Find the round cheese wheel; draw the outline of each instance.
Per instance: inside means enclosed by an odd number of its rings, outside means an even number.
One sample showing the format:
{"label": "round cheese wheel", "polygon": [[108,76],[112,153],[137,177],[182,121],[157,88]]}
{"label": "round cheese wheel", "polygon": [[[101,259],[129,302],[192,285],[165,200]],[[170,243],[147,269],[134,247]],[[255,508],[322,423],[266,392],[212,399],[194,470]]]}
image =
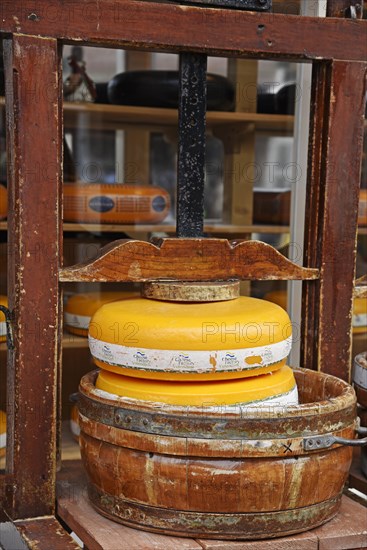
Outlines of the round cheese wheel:
{"label": "round cheese wheel", "polygon": [[0,410],[0,457],[1,457],[5,456],[6,448],[6,413]]}
{"label": "round cheese wheel", "polygon": [[169,212],[170,200],[169,194],[164,189],[154,186],[111,184],[94,184],[64,184],[64,221],[88,223],[111,223],[122,224],[157,223],[163,221]]}
{"label": "round cheese wheel", "polygon": [[[354,334],[363,333],[367,331],[367,302],[366,298],[355,298],[354,301],[352,321],[352,330]],[[279,291],[275,291],[265,294],[264,299],[268,300],[280,306],[286,310],[287,308],[287,293],[284,289]]]}
{"label": "round cheese wheel", "polygon": [[114,291],[110,291],[102,292],[95,292],[76,294],[70,297],[67,302],[64,309],[64,324],[66,329],[71,333],[87,337],[88,335],[88,329],[90,321],[95,312],[103,305],[107,303],[132,297],[136,297],[140,296],[140,293],[136,291],[122,291],[118,292]]}
{"label": "round cheese wheel", "polygon": [[0,220],[7,218],[8,206],[7,199],[8,201],[7,189],[4,185],[0,184]]}
{"label": "round cheese wheel", "polygon": [[70,416],[70,429],[74,439],[79,440],[80,431],[79,420],[79,416],[78,409],[77,405],[73,404],[71,409]]}
{"label": "round cheese wheel", "polygon": [[354,303],[352,320],[353,332],[354,334],[363,333],[367,331],[367,298],[355,298]]}
{"label": "round cheese wheel", "polygon": [[208,382],[182,382],[178,384],[174,382],[142,379],[124,376],[101,370],[96,381],[96,388],[121,397],[180,406],[188,406],[208,408],[217,410],[225,406],[238,405],[283,405],[298,404],[298,396],[296,384],[292,369],[287,366],[281,368],[273,373],[233,380]]}
{"label": "round cheese wheel", "polygon": [[177,380],[196,380],[236,378],[270,372],[284,365],[291,347],[291,324],[287,313],[280,307],[267,301],[246,297],[240,297],[236,300],[210,303],[179,303],[158,301],[141,298],[106,304],[95,313],[89,327],[89,346],[95,363],[102,368],[125,375]]}
{"label": "round cheese wheel", "polygon": [[[2,342],[6,341],[6,324],[4,312],[0,311],[0,342]],[[7,307],[8,307],[8,301],[7,296],[3,295],[0,295],[0,305]]]}
{"label": "round cheese wheel", "polygon": [[358,225],[361,226],[366,226],[367,224],[367,189],[361,189],[360,192],[359,200],[358,221]]}
{"label": "round cheese wheel", "polygon": [[264,299],[276,304],[283,308],[285,310],[287,310],[287,291],[283,290],[278,290],[276,291],[268,292],[268,293],[264,295]]}

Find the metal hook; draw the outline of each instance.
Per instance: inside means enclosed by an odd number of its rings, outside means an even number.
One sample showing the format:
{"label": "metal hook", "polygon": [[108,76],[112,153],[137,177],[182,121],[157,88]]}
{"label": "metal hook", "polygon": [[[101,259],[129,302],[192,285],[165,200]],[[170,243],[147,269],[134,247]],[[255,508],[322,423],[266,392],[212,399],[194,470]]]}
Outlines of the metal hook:
{"label": "metal hook", "polygon": [[12,319],[12,315],[10,311],[6,306],[0,305],[0,311],[4,312],[6,327],[6,334],[7,346],[9,350],[13,350],[14,348],[13,334],[12,323],[11,325]]}

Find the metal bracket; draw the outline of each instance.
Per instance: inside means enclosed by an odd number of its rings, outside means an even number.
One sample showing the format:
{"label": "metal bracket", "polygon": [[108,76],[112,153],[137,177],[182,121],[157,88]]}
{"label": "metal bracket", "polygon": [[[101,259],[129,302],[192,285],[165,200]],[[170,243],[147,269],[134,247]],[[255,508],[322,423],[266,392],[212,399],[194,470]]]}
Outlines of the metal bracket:
{"label": "metal bracket", "polygon": [[181,3],[205,6],[223,8],[235,8],[248,11],[269,11],[272,7],[272,0],[185,0]]}
{"label": "metal bracket", "polygon": [[[348,439],[332,435],[333,434],[325,434],[327,435],[314,436],[303,439],[303,446],[305,451],[321,450],[329,448],[335,444],[350,446],[357,446],[359,447],[367,445],[367,437],[360,439]],[[358,435],[367,435],[367,428],[358,428],[357,431]]]}
{"label": "metal bracket", "polygon": [[0,305],[0,311],[2,311],[5,317],[6,329],[6,336],[7,346],[9,350],[13,350],[14,348],[13,333],[12,324],[12,314],[11,312],[6,306]]}

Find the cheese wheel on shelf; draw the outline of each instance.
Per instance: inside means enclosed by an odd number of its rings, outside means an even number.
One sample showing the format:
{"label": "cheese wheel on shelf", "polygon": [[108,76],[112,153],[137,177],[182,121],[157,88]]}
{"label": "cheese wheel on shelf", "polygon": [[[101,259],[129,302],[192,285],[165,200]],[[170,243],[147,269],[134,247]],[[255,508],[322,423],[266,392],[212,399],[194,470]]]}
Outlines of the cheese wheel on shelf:
{"label": "cheese wheel on shelf", "polygon": [[139,291],[108,291],[106,292],[102,291],[100,292],[93,292],[76,294],[70,297],[67,302],[64,309],[64,324],[66,329],[71,333],[81,336],[88,337],[88,329],[90,321],[95,312],[103,305],[107,303],[128,298],[141,296]]}
{"label": "cheese wheel on shelf", "polygon": [[[355,298],[354,300],[352,320],[352,330],[354,334],[363,333],[367,331],[367,302],[366,298]],[[287,308],[287,292],[284,290],[277,291],[273,291],[265,294],[264,299],[268,300],[278,305],[286,310]]]}
{"label": "cheese wheel on shelf", "polygon": [[8,206],[7,199],[8,201],[7,189],[3,184],[0,184],[0,220],[6,219],[8,210]]}
{"label": "cheese wheel on shelf", "polygon": [[89,326],[89,347],[95,362],[99,367],[124,375],[171,380],[197,380],[238,378],[272,371],[284,365],[291,348],[291,324],[287,313],[280,307],[267,301],[246,297],[240,297],[236,300],[211,303],[179,303],[159,301],[141,298],[106,304],[95,313]]}
{"label": "cheese wheel on shelf", "polygon": [[[5,342],[6,340],[6,324],[4,312],[0,311],[0,342]],[[3,295],[0,295],[0,305],[7,307],[8,307],[8,301],[7,296]]]}
{"label": "cheese wheel on shelf", "polygon": [[101,370],[96,381],[96,388],[111,394],[126,398],[172,405],[199,407],[218,410],[224,407],[238,405],[262,406],[298,404],[298,395],[296,383],[292,369],[288,366],[284,366],[273,373],[251,377],[222,381],[200,382],[182,382],[178,383],[170,381],[152,380],[129,377]]}
{"label": "cheese wheel on shelf", "polygon": [[5,456],[6,450],[6,413],[0,410],[0,457],[1,457]]}
{"label": "cheese wheel on shelf", "polygon": [[264,299],[276,304],[283,308],[285,310],[287,310],[287,291],[285,290],[276,290],[267,293],[264,295]]}
{"label": "cheese wheel on shelf", "polygon": [[64,184],[63,188],[64,196],[64,221],[86,223],[134,224],[155,223],[162,222],[169,212],[170,200],[169,194],[164,189],[151,185],[99,184]]}
{"label": "cheese wheel on shelf", "polygon": [[367,332],[367,298],[354,298],[354,302],[353,311],[352,321],[353,333],[356,334]]}
{"label": "cheese wheel on shelf", "polygon": [[358,219],[358,225],[361,226],[367,226],[367,189],[361,189],[360,192],[359,200]]}

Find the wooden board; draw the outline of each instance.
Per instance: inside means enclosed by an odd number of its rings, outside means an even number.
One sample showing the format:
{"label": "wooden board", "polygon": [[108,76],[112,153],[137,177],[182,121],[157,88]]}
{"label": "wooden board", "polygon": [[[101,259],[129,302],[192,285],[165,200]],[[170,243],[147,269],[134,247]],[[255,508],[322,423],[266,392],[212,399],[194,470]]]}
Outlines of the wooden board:
{"label": "wooden board", "polygon": [[[130,224],[100,224],[70,223],[63,223],[63,232],[78,232],[119,233],[126,232],[124,233],[147,232],[152,233],[157,232],[161,233],[174,234],[176,231],[176,226],[172,223],[150,224],[140,224],[136,225]],[[255,225],[225,224],[220,221],[207,220],[204,226],[204,233],[228,234],[267,233],[272,234],[289,233],[289,226],[285,225]],[[0,221],[0,231],[7,231],[7,221]]]}
{"label": "wooden board", "polygon": [[109,520],[98,514],[89,503],[86,492],[86,478],[81,463],[77,461],[64,462],[63,468],[58,477],[58,515],[85,543],[89,550],[106,550],[114,547],[119,539],[119,550],[162,550],[197,550],[201,548],[205,550],[344,550],[360,548],[367,548],[367,508],[343,495],[341,510],[338,516],[323,526],[302,534],[270,540],[242,542],[210,540],[196,540],[153,534],[129,528]]}
{"label": "wooden board", "polygon": [[79,550],[79,546],[62,527],[58,521],[53,517],[39,519],[15,522],[15,526],[22,538],[30,549],[35,550]]}
{"label": "wooden board", "polygon": [[33,0],[14,2],[8,0],[2,3],[0,29],[5,33],[22,33],[56,37],[65,41],[113,47],[176,52],[184,46],[187,51],[196,51],[221,56],[236,55],[246,57],[300,59],[307,60],[336,58],[346,60],[365,60],[367,56],[367,46],[364,21],[351,21],[339,18],[325,18],[321,21],[314,17],[292,16],[270,13],[260,13],[237,10],[215,9],[208,7],[191,7],[174,4],[138,1],[126,2],[111,0],[94,0],[88,3],[71,0],[56,0],[34,4]]}

